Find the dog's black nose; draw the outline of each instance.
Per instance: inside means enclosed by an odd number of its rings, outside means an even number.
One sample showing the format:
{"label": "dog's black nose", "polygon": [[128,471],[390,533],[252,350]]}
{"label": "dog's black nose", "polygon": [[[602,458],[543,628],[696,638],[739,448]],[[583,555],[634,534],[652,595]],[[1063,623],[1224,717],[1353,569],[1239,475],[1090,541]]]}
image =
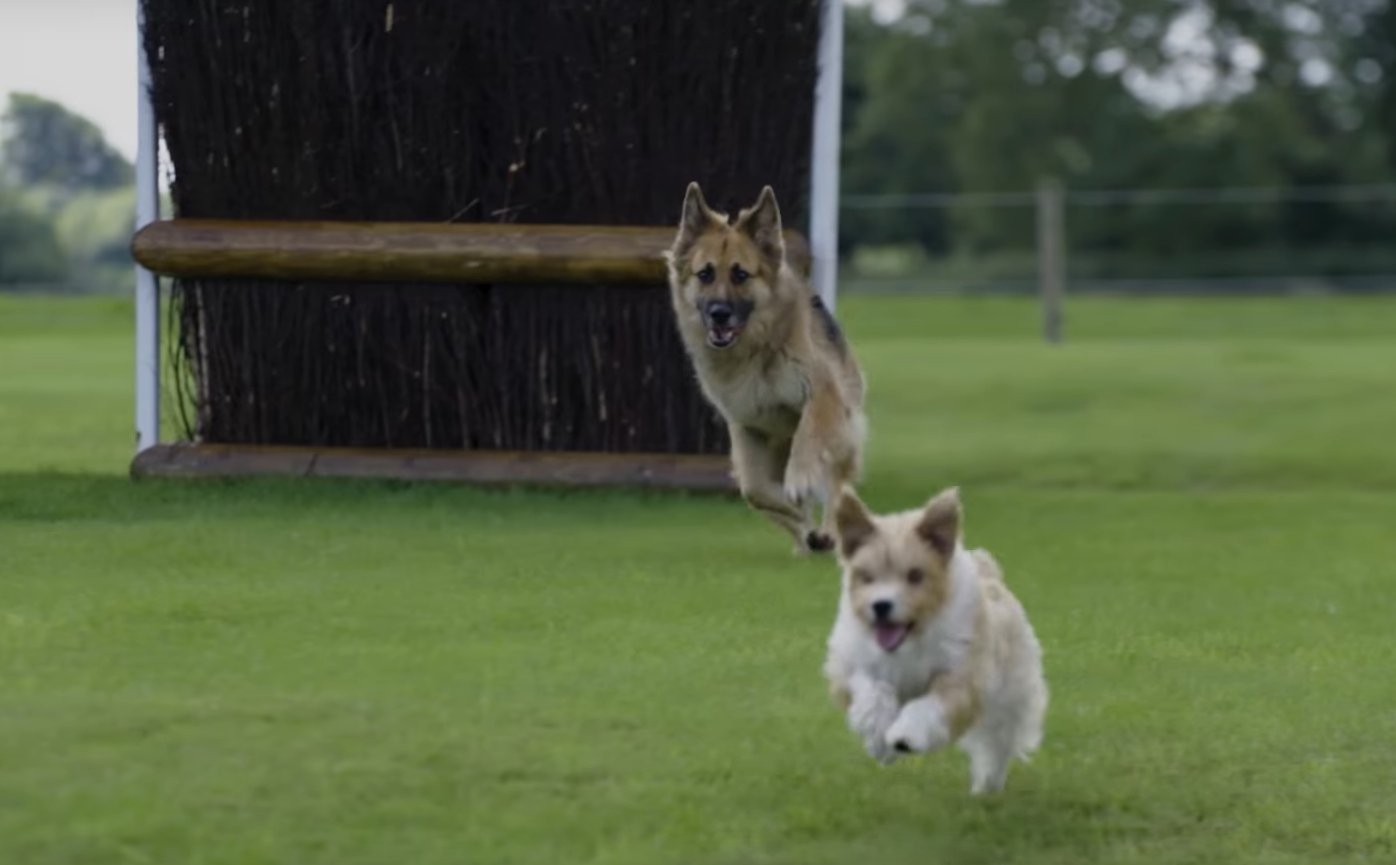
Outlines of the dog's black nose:
{"label": "dog's black nose", "polygon": [[875,617],[879,620],[884,620],[888,618],[892,612],[893,606],[891,601],[881,600],[883,601],[877,601],[872,604],[872,610]]}
{"label": "dog's black nose", "polygon": [[708,317],[713,324],[720,325],[725,325],[729,323],[733,315],[734,310],[731,304],[724,301],[711,301],[706,304],[705,311]]}

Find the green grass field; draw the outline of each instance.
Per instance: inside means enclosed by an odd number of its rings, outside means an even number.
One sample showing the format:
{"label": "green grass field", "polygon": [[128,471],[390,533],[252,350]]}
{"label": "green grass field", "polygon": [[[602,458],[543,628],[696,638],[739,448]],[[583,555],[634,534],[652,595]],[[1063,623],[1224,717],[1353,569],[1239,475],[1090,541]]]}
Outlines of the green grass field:
{"label": "green grass field", "polygon": [[1396,861],[1396,639],[1396,299],[1072,300],[1066,346],[1040,345],[1030,302],[848,297],[840,311],[870,378],[871,451],[865,498],[878,509],[912,506],[943,485],[963,484],[969,540],[996,551],[1043,640],[1053,700],[1044,750],[994,799],[970,800],[964,759],[956,751],[883,769],[868,760],[827,701],[819,669],[838,584],[829,559],[792,560],[784,539],[737,503],[710,498],[613,493],[533,493],[327,482],[129,483],[124,474],[131,447],[129,306],[118,301],[0,298],[0,862],[9,863],[879,863],[1339,863]]}

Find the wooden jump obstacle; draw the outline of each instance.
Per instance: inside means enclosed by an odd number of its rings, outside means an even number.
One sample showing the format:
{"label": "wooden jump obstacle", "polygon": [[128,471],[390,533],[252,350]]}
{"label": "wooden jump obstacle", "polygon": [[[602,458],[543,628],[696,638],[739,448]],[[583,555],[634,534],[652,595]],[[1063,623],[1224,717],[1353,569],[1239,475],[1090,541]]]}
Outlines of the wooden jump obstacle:
{"label": "wooden jump obstacle", "polygon": [[[255,221],[202,219],[175,219],[151,223],[135,235],[131,250],[138,263],[157,274],[179,278],[261,278],[283,280],[340,280],[362,282],[526,283],[549,282],[580,284],[599,282],[668,285],[664,253],[675,239],[675,227],[608,226],[471,223]],[[808,274],[810,253],[802,234],[786,230],[787,255],[797,268]]]}
{"label": "wooden jump obstacle", "polygon": [[[836,0],[710,0],[669,4],[532,4],[515,0],[430,1],[392,6],[347,3],[316,7],[276,0],[242,0],[233,14],[220,5],[141,0],[138,114],[135,357],[135,475],[184,478],[278,475],[731,491],[725,427],[703,400],[672,321],[663,253],[673,239],[683,187],[697,178],[732,212],[769,184],[780,194],[785,223],[808,231],[788,238],[789,253],[830,309],[835,302],[843,3]],[[167,160],[173,220],[161,218],[161,160]],[[731,89],[730,81],[763,81],[763,87]]]}
{"label": "wooden jump obstacle", "polygon": [[[416,282],[516,284],[637,284],[667,291],[664,253],[675,235],[672,227],[269,221],[178,219],[153,222],[136,233],[131,248],[137,262],[152,273],[180,279],[267,279],[287,282],[325,280],[371,283]],[[130,468],[135,477],[235,477],[274,475],[452,481],[479,484],[531,484],[565,486],[622,486],[734,492],[726,456],[688,454],[313,447],[206,443],[157,444],[138,453]],[[796,268],[809,273],[809,246],[798,232],[786,231],[787,254]]]}

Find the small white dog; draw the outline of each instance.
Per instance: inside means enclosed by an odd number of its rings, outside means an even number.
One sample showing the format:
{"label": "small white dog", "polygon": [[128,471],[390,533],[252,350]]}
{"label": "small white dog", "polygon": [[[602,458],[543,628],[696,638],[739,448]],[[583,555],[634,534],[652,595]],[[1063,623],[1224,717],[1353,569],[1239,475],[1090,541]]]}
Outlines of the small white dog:
{"label": "small white dog", "polygon": [[961,507],[957,488],[941,492],[922,509],[881,516],[871,514],[851,489],[844,488],[835,507],[835,527],[843,578],[839,608],[829,641],[825,671],[836,703],[847,713],[848,724],[874,758],[888,764],[904,753],[930,753],[955,741],[970,758],[972,794],[1001,790],[1012,758],[1026,759],[1039,744],[1049,695],[1042,670],[1040,646],[1021,606],[1005,584],[998,563],[984,550],[967,550],[961,541]]}

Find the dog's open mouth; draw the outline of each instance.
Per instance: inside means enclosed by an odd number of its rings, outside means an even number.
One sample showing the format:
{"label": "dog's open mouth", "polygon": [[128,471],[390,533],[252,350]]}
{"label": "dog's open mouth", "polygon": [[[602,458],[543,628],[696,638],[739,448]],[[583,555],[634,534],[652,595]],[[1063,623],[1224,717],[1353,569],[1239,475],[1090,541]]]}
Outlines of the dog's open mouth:
{"label": "dog's open mouth", "polygon": [[708,329],[707,341],[710,346],[716,349],[721,349],[729,347],[735,342],[741,331],[739,326],[731,324],[711,324]]}
{"label": "dog's open mouth", "polygon": [[912,626],[908,623],[877,622],[873,626],[875,638],[881,648],[890,653],[895,651],[899,647],[909,634]]}

